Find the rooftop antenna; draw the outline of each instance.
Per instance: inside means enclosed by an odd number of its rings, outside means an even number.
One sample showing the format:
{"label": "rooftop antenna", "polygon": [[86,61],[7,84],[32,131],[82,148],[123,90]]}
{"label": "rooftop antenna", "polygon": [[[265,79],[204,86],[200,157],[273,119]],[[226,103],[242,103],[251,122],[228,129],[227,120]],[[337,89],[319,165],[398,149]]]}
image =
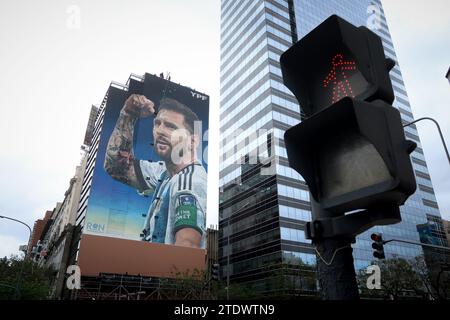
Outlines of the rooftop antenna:
{"label": "rooftop antenna", "polygon": [[170,72],[167,72],[167,77],[165,78],[166,80],[165,89],[164,87],[162,98],[161,100],[163,100],[166,96],[167,91],[170,80]]}

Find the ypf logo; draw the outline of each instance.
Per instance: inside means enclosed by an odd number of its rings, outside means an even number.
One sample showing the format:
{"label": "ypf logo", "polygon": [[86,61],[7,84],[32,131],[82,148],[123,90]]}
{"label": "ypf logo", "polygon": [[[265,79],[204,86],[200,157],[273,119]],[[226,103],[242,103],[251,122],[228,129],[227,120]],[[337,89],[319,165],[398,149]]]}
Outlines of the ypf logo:
{"label": "ypf logo", "polygon": [[203,101],[207,100],[207,96],[201,94],[193,91],[191,91],[191,94],[193,98],[200,99]]}

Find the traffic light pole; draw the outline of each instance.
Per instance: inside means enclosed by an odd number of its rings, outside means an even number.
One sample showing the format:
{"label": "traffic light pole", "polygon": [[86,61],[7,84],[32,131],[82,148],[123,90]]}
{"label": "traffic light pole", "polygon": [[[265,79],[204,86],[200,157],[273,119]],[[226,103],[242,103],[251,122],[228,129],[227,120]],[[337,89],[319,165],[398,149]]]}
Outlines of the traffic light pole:
{"label": "traffic light pole", "polygon": [[395,205],[386,205],[371,209],[345,215],[343,214],[336,214],[324,209],[310,193],[310,199],[312,210],[312,222],[307,223],[305,229],[305,237],[313,240],[313,244],[316,246],[318,273],[319,282],[321,286],[322,298],[329,300],[350,300],[359,298],[355,270],[354,268],[351,244],[357,235],[362,233],[375,225],[384,225],[396,223],[401,221],[400,209]]}
{"label": "traffic light pole", "polygon": [[435,245],[418,242],[402,240],[398,239],[389,239],[391,240],[386,240],[382,242],[385,244],[392,242],[398,242],[410,244],[416,245],[433,248],[439,249],[446,250],[450,251],[450,247],[447,247]]}
{"label": "traffic light pole", "polygon": [[[19,274],[18,273],[15,289],[15,299],[20,299],[21,295],[20,288],[20,282],[21,282],[25,264],[27,256],[25,252],[25,254],[24,259],[21,264]],[[17,219],[6,216],[0,215],[0,218],[5,219],[6,219],[17,222],[27,227],[29,231],[29,235],[27,244],[29,244],[30,239],[32,234],[32,231],[30,226],[24,222]]]}
{"label": "traffic light pole", "polygon": [[[354,265],[351,244],[353,240],[345,237],[324,238],[318,237],[313,240],[313,243],[316,247],[317,257],[318,276],[321,294],[324,300],[354,300],[359,299],[359,294]],[[310,196],[312,208],[313,221],[317,219],[321,219],[334,218],[333,214],[325,210]]]}
{"label": "traffic light pole", "polygon": [[425,120],[429,120],[433,122],[436,126],[438,130],[443,146],[446,153],[447,158],[450,165],[450,155],[442,132],[439,124],[436,120],[430,117],[424,117],[404,125],[404,127],[410,126],[420,121]]}

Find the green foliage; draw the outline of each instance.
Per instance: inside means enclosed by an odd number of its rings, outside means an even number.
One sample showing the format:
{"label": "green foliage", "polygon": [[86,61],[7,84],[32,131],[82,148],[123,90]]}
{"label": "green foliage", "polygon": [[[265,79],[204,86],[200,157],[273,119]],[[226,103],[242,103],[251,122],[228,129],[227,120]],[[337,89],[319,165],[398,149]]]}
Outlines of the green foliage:
{"label": "green foliage", "polygon": [[[256,290],[249,284],[231,283],[229,288],[228,295],[230,300],[259,300],[264,298],[264,295]],[[226,283],[216,283],[215,286],[215,291],[219,300],[227,300],[227,290]]]}
{"label": "green foliage", "polygon": [[207,276],[205,272],[200,270],[195,269],[182,272],[175,270],[170,278],[161,279],[158,290],[155,291],[155,298],[165,300],[196,300],[211,299],[211,291],[207,280]]}
{"label": "green foliage", "polygon": [[414,259],[413,263],[413,267],[421,280],[427,292],[432,299],[437,300],[445,300],[450,299],[450,256],[448,252],[437,252],[432,250],[426,252],[426,256],[419,256]]}
{"label": "green foliage", "polygon": [[429,272],[423,261],[418,258],[409,260],[398,258],[387,259],[372,263],[376,264],[380,267],[381,275],[381,290],[369,290],[366,285],[367,279],[370,275],[365,273],[365,269],[360,270],[357,276],[362,297],[395,300],[400,299],[415,298],[426,299],[430,296],[429,283]]}
{"label": "green foliage", "polygon": [[[274,299],[279,300],[301,298],[315,298],[316,292],[316,285],[315,266],[307,265],[297,259],[296,264],[276,262],[267,264],[259,271],[261,278],[252,282],[239,283],[231,282],[229,290],[229,298],[233,300],[255,300]],[[226,285],[222,283],[218,290],[218,299],[226,299]]]}
{"label": "green foliage", "polygon": [[[17,256],[11,256],[9,259],[7,258],[0,259],[0,300],[8,300],[17,298],[29,300],[35,300],[48,299],[50,290],[51,282],[53,275],[52,271],[46,268],[40,267],[28,260],[25,261]],[[19,291],[19,296],[17,297],[15,288],[16,288],[17,281],[21,272]]]}

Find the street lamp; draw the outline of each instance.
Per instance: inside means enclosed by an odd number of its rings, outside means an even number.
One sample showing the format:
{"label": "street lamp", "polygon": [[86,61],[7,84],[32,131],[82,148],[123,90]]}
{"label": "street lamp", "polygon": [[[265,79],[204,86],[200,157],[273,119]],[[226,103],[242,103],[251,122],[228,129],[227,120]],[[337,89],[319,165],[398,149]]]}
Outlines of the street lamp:
{"label": "street lamp", "polygon": [[[20,290],[19,290],[21,278],[23,273],[23,269],[25,264],[25,258],[24,256],[24,260],[21,265],[20,270],[16,283],[15,292],[16,290],[16,299],[19,299],[20,297]],[[30,240],[31,236],[32,231],[29,225],[22,221],[9,217],[1,215],[0,214],[0,218],[5,219],[11,220],[19,223],[24,225],[28,228],[29,232],[29,238]]]}

